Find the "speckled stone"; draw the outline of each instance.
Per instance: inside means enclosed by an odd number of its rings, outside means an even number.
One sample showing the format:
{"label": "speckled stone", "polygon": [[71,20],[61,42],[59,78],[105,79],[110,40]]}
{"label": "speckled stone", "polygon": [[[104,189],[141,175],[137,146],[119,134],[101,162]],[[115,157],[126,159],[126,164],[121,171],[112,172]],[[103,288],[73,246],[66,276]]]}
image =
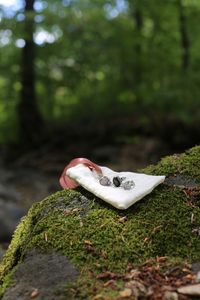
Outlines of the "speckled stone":
{"label": "speckled stone", "polygon": [[99,183],[104,186],[110,186],[111,185],[111,181],[110,180],[107,176],[102,176],[104,177],[100,178]]}

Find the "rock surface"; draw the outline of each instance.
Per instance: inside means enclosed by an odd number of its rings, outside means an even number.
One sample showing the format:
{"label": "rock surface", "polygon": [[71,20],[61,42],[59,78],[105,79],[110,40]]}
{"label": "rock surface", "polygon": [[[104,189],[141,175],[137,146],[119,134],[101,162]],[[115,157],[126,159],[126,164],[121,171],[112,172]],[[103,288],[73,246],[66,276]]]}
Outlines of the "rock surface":
{"label": "rock surface", "polygon": [[[176,155],[164,158],[161,162],[154,166],[150,166],[142,172],[158,175],[166,174],[168,180],[137,204],[122,212],[115,209],[82,189],[61,191],[39,202],[34,204],[17,228],[9,248],[0,266],[0,293],[4,299],[30,299],[32,293],[36,299],[40,299],[40,293],[49,297],[53,297],[52,283],[54,271],[47,272],[48,268],[44,265],[49,263],[49,253],[54,253],[55,257],[62,255],[67,272],[60,281],[67,286],[59,285],[59,297],[66,299],[66,293],[69,299],[120,299],[120,292],[124,291],[126,287],[123,280],[134,280],[139,271],[134,271],[138,265],[145,265],[147,260],[156,259],[154,269],[156,275],[158,271],[157,258],[161,261],[164,257],[173,270],[176,265],[200,261],[200,202],[199,198],[200,192],[200,147],[195,147],[181,155]],[[34,256],[39,259],[41,265],[43,285],[38,280],[36,285],[32,285],[32,278],[38,276],[38,269],[33,267],[32,262]],[[19,274],[26,273],[24,266],[31,272],[28,282]],[[185,278],[185,283],[192,283],[193,275]],[[19,291],[21,298],[16,297]],[[75,281],[78,271],[79,275]],[[172,178],[176,178],[175,182]]]}
{"label": "rock surface", "polygon": [[[51,300],[63,298],[59,294],[60,289],[64,291],[65,286],[68,282],[73,280],[77,277],[78,273],[75,268],[65,256],[54,252],[50,251],[44,254],[36,250],[31,250],[26,256],[24,260],[17,269],[13,278],[14,282],[4,295],[2,300],[17,300],[15,299],[25,300],[31,298],[36,298],[36,296],[38,300]],[[66,298],[67,296],[67,290],[66,292]]]}

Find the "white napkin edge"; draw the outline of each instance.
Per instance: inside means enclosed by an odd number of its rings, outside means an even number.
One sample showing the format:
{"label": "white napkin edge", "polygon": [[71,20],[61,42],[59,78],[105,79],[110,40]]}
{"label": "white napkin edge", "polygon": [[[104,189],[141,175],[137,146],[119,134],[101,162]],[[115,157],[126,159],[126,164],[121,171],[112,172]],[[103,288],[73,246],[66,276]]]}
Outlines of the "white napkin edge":
{"label": "white napkin edge", "polygon": [[[99,198],[105,201],[118,209],[124,210],[126,209],[147,195],[152,192],[154,188],[163,182],[164,182],[166,176],[162,175],[163,176],[153,175],[148,175],[143,173],[125,172],[116,172],[106,167],[101,166],[101,169],[105,172],[102,172],[107,174],[104,175],[108,175],[107,173],[111,173],[116,176],[123,176],[129,174],[133,174],[137,177],[138,175],[142,175],[149,179],[151,178],[156,182],[152,184],[150,188],[146,189],[142,194],[140,191],[138,196],[134,196],[134,198],[132,202],[130,202],[130,196],[128,199],[124,197],[120,203],[116,202],[116,199],[113,198],[111,193],[108,198],[106,194],[106,196],[102,195],[102,191],[108,191],[108,189],[112,189],[111,192],[113,192],[113,187],[103,186],[101,186],[101,193],[100,193],[95,189],[95,185],[93,185],[97,183],[92,184],[93,182],[91,181],[91,185],[89,186],[84,182],[84,178],[78,178],[80,177],[73,174],[74,169],[80,169],[84,167],[85,172],[89,175],[91,171],[89,168],[82,164],[79,164],[73,167],[72,167],[67,170],[66,175],[77,182],[84,188]],[[114,191],[122,193],[128,193],[126,192],[128,191],[115,189]],[[92,181],[95,178],[91,178]]]}

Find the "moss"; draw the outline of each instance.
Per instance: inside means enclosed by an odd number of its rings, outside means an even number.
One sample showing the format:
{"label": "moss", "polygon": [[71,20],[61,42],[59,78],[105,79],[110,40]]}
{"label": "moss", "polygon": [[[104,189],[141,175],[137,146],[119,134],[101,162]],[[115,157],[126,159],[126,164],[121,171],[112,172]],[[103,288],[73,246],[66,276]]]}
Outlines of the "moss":
{"label": "moss", "polygon": [[200,183],[200,173],[199,169],[200,163],[200,146],[197,146],[190,149],[184,153],[182,154],[177,154],[163,158],[157,165],[152,165],[142,170],[146,173],[151,174],[163,175],[162,174],[168,175],[166,176],[177,174],[183,174],[187,176],[189,176],[195,179]]}
{"label": "moss", "polygon": [[[187,261],[191,262],[200,259],[200,239],[195,229],[200,228],[200,209],[192,204],[183,190],[172,186],[161,185],[141,201],[125,211],[120,211],[111,207],[84,190],[67,190],[61,191],[33,205],[26,217],[24,217],[16,230],[9,248],[0,266],[0,281],[4,290],[7,285],[7,278],[14,267],[22,261],[24,256],[29,250],[36,248],[46,251],[46,249],[54,249],[66,255],[80,270],[81,275],[77,284],[79,291],[79,298],[84,297],[84,290],[87,289],[87,295],[94,292],[94,285],[97,293],[101,290],[102,295],[109,294],[109,299],[115,298],[115,291],[107,287],[103,287],[95,277],[91,280],[91,271],[96,274],[106,270],[113,272],[125,272],[128,264],[141,264],[147,259],[159,256],[166,256],[172,261]],[[195,147],[181,155],[164,158],[158,165],[149,167],[144,171],[147,173],[172,175],[181,173],[200,181],[200,171],[198,167],[200,163],[200,147]],[[118,281],[118,289],[122,282]]]}
{"label": "moss", "polygon": [[3,282],[0,286],[0,297],[4,294],[5,290],[13,283],[13,276],[15,272],[16,268],[14,267],[9,273],[5,275]]}

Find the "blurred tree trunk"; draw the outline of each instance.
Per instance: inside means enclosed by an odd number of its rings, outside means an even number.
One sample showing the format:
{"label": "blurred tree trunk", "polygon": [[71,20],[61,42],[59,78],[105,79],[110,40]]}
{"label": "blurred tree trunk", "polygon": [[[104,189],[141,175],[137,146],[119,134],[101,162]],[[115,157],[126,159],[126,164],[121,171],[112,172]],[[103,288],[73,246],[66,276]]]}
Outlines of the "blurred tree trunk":
{"label": "blurred tree trunk", "polygon": [[135,1],[129,0],[130,15],[131,15],[134,25],[135,29],[134,38],[135,45],[133,50],[135,55],[134,64],[133,76],[134,80],[134,87],[138,87],[140,84],[142,80],[142,60],[141,62],[142,54],[142,47],[141,43],[142,35],[143,22],[143,18],[140,1],[136,0]]}
{"label": "blurred tree trunk", "polygon": [[182,2],[182,0],[177,0],[178,2],[179,18],[181,42],[182,52],[182,68],[183,70],[187,70],[189,66],[190,62],[190,43],[187,31],[187,27],[186,18],[183,5]]}
{"label": "blurred tree trunk", "polygon": [[132,88],[133,88],[136,95],[137,101],[137,109],[140,110],[144,110],[145,108],[143,107],[144,101],[142,101],[141,88],[141,86],[143,78],[143,70],[144,66],[142,62],[142,38],[143,18],[143,14],[140,0],[134,0],[136,1],[129,0],[130,13],[134,24],[135,30],[133,38],[134,40],[134,45],[133,52],[135,57],[134,58],[134,63],[132,73]]}
{"label": "blurred tree trunk", "polygon": [[21,73],[21,78],[22,86],[21,97],[18,108],[19,117],[20,133],[21,142],[26,146],[30,147],[39,141],[42,125],[42,119],[37,105],[35,89],[35,71],[34,67],[35,55],[35,45],[33,40],[34,26],[34,0],[25,0],[25,15],[26,17],[24,25],[24,33],[25,45],[22,50]]}
{"label": "blurred tree trunk", "polygon": [[142,50],[141,41],[142,35],[141,33],[143,25],[143,20],[141,8],[139,6],[138,2],[135,2],[135,6],[133,12],[133,17],[137,32],[137,37],[138,35],[137,41],[135,47],[136,57],[137,55],[135,67],[136,81],[136,85],[140,85],[142,80],[142,61],[141,63]]}

